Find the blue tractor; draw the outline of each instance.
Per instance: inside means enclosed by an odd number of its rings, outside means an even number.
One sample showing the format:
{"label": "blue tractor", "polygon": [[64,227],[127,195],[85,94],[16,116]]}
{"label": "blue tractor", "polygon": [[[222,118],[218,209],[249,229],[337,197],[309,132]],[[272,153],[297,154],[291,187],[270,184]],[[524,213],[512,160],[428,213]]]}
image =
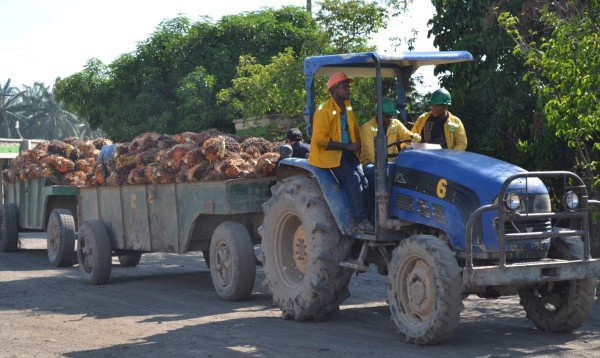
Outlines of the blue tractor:
{"label": "blue tractor", "polygon": [[[317,320],[339,309],[339,305],[349,296],[349,282],[352,274],[364,272],[374,265],[380,273],[388,276],[388,299],[392,319],[405,341],[419,345],[438,344],[450,338],[458,324],[464,298],[472,293],[490,299],[506,295],[518,295],[528,318],[542,331],[570,332],[580,327],[591,314],[600,267],[600,260],[591,258],[588,207],[600,202],[588,199],[587,188],[578,176],[570,172],[530,172],[509,163],[474,153],[432,148],[427,145],[412,144],[402,150],[395,162],[388,162],[386,155],[377,155],[374,184],[375,228],[373,232],[357,232],[349,211],[349,201],[331,171],[310,166],[305,159],[288,158],[280,161],[277,184],[272,188],[272,197],[262,206],[265,216],[261,229],[265,285],[271,291],[274,305],[280,308],[285,319]],[[382,121],[382,78],[395,79],[398,108],[405,108],[406,100],[405,87],[409,78],[420,66],[453,63],[472,60],[471,54],[463,51],[386,54],[374,52],[308,57],[304,67],[307,101],[305,117],[309,133],[315,106],[314,78],[343,71],[352,77],[374,77],[378,127],[375,145],[376,153],[387,153],[387,147],[399,143],[386,143]]]}

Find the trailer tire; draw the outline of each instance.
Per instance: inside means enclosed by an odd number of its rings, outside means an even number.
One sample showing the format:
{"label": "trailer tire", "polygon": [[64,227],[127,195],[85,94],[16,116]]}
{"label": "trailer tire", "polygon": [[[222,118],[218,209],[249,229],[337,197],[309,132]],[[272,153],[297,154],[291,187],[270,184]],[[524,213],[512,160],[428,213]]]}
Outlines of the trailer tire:
{"label": "trailer tire", "polygon": [[[596,277],[586,279],[554,282],[550,282],[539,285],[523,287],[519,288],[518,293],[520,297],[520,302],[526,313],[527,318],[533,322],[538,329],[545,331],[563,333],[571,332],[582,326],[586,319],[591,315],[595,298]],[[558,259],[571,260],[583,258],[583,242],[579,236],[560,238],[553,238],[549,252],[549,257]]]}
{"label": "trailer tire", "polygon": [[226,221],[217,226],[211,238],[210,249],[210,256],[212,260],[212,264],[210,268],[211,276],[213,285],[218,295],[223,299],[229,301],[239,301],[247,299],[251,294],[254,286],[256,271],[256,262],[253,243],[246,227],[238,222]]}
{"label": "trailer tire", "polygon": [[202,252],[205,263],[210,270],[210,250],[202,250]]}
{"label": "trailer tire", "polygon": [[117,256],[119,261],[120,265],[126,267],[134,267],[138,265],[140,261],[142,256],[142,252],[132,252],[125,254],[121,254]]}
{"label": "trailer tire", "polygon": [[298,175],[284,179],[272,188],[272,197],[262,206],[265,214],[263,225],[258,229],[262,237],[263,265],[265,277],[265,287],[272,293],[273,305],[280,308],[284,319],[294,319],[299,321],[318,320],[331,313],[339,310],[339,306],[349,295],[348,285],[353,271],[340,267],[340,262],[349,259],[353,240],[341,235],[331,212],[316,181],[306,176]]}
{"label": "trailer tire", "polygon": [[463,291],[461,272],[455,257],[455,253],[439,238],[429,235],[418,235],[402,240],[394,251],[388,272],[388,298],[392,319],[399,331],[404,337],[406,342],[419,345],[431,345],[438,344],[450,338],[459,323],[460,313],[464,306],[462,301]]}
{"label": "trailer tire", "polygon": [[48,220],[47,231],[47,251],[49,262],[57,267],[73,266],[75,255],[75,224],[74,217],[68,209],[53,209]]}
{"label": "trailer tire", "polygon": [[0,205],[0,251],[7,252],[13,252],[17,250],[18,246],[18,211],[16,205],[12,203],[7,203]]}
{"label": "trailer tire", "polygon": [[79,229],[79,237],[77,255],[81,274],[84,281],[90,284],[95,285],[105,284],[110,277],[112,265],[112,251],[109,236],[103,223],[98,220],[90,220],[83,223]]}

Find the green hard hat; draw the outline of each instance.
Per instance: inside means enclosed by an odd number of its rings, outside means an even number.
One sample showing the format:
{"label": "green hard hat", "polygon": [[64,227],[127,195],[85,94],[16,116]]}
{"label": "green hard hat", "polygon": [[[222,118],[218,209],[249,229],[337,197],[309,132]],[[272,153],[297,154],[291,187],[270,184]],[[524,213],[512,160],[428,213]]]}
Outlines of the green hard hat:
{"label": "green hard hat", "polygon": [[[396,109],[396,105],[394,101],[394,100],[387,98],[383,98],[382,101],[382,112],[383,114],[392,115],[399,113],[401,113]],[[377,105],[375,105],[375,111],[377,111]]]}
{"label": "green hard hat", "polygon": [[434,104],[451,105],[451,96],[449,92],[445,89],[441,88],[435,91],[434,91],[429,100],[430,104]]}

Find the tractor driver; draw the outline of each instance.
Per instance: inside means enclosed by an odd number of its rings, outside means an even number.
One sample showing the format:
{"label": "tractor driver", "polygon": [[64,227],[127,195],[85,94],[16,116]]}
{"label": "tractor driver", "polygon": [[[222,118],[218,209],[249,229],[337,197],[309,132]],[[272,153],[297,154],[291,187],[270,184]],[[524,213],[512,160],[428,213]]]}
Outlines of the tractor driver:
{"label": "tractor driver", "polygon": [[374,225],[369,219],[369,212],[364,200],[368,186],[359,158],[361,147],[359,126],[349,100],[350,94],[350,83],[355,82],[343,72],[337,72],[330,77],[327,84],[331,97],[319,106],[313,116],[313,130],[310,147],[309,164],[317,167],[331,170],[348,196],[350,203],[352,215],[359,231],[374,231]]}
{"label": "tractor driver", "polygon": [[439,144],[444,148],[465,151],[467,146],[467,138],[465,129],[460,119],[449,112],[448,107],[451,103],[451,95],[446,89],[441,88],[433,92],[430,98],[431,111],[425,113],[418,118],[411,130],[414,133],[421,135],[423,142]]}
{"label": "tractor driver", "polygon": [[[400,112],[396,108],[394,100],[387,98],[382,98],[382,118],[388,144],[401,140],[411,140],[414,142],[420,142],[421,138],[419,134],[410,132],[398,119],[392,117]],[[361,161],[364,165],[368,163],[376,163],[375,159],[374,138],[377,134],[377,118],[375,117],[363,125],[360,132],[361,138]],[[388,148],[388,157],[390,161],[399,154],[397,145]]]}

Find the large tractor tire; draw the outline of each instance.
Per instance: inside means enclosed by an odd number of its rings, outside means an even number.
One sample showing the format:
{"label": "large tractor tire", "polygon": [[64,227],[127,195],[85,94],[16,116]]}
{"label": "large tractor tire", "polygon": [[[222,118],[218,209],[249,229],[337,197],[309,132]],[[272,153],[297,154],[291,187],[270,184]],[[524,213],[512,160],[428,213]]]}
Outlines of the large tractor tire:
{"label": "large tractor tire", "polygon": [[16,205],[12,203],[8,203],[0,205],[0,251],[7,252],[13,252],[17,250],[18,246],[18,211]]}
{"label": "large tractor tire", "polygon": [[57,267],[72,266],[76,256],[75,251],[75,223],[74,218],[70,211],[66,209],[54,209],[51,213],[48,221],[47,230],[47,251],[49,262]]}
{"label": "large tractor tire", "polygon": [[417,235],[401,241],[399,245],[394,251],[388,270],[388,299],[392,318],[399,331],[404,337],[406,342],[419,345],[432,345],[441,343],[451,337],[459,322],[461,312],[464,306],[462,301],[463,291],[461,272],[455,257],[455,253],[439,238],[429,235]]}
{"label": "large tractor tire", "polygon": [[211,261],[210,269],[213,285],[217,293],[222,299],[230,301],[238,301],[247,299],[251,294],[254,286],[256,274],[256,258],[254,252],[254,246],[251,238],[245,226],[237,222],[229,221],[220,224],[215,230],[211,238],[210,251],[209,257]]}
{"label": "large tractor tire", "polygon": [[79,238],[77,254],[79,264],[80,272],[84,281],[93,285],[99,285],[107,283],[111,274],[112,264],[112,250],[109,237],[104,224],[98,220],[91,220],[83,223],[79,229]]}
{"label": "large tractor tire", "polygon": [[134,267],[138,265],[140,261],[142,256],[142,252],[130,252],[132,253],[121,254],[117,256],[119,262],[121,266],[128,267]]}
{"label": "large tractor tire", "polygon": [[339,310],[339,306],[349,295],[348,286],[352,271],[340,267],[339,262],[349,259],[352,240],[341,235],[336,223],[316,181],[308,177],[299,175],[284,179],[272,188],[272,196],[263,206],[265,217],[259,232],[262,237],[263,265],[265,276],[265,286],[271,291],[274,306],[279,307],[285,319],[306,320],[318,320],[330,313]]}
{"label": "large tractor tire", "polygon": [[[523,287],[518,290],[521,304],[526,312],[527,318],[531,320],[537,328],[544,331],[564,333],[572,331],[582,326],[586,319],[591,315],[594,301],[597,279],[593,277],[587,279],[544,283],[539,285]],[[553,238],[549,253],[550,258],[569,260],[583,259],[583,242],[580,237],[566,237],[564,238]]]}

